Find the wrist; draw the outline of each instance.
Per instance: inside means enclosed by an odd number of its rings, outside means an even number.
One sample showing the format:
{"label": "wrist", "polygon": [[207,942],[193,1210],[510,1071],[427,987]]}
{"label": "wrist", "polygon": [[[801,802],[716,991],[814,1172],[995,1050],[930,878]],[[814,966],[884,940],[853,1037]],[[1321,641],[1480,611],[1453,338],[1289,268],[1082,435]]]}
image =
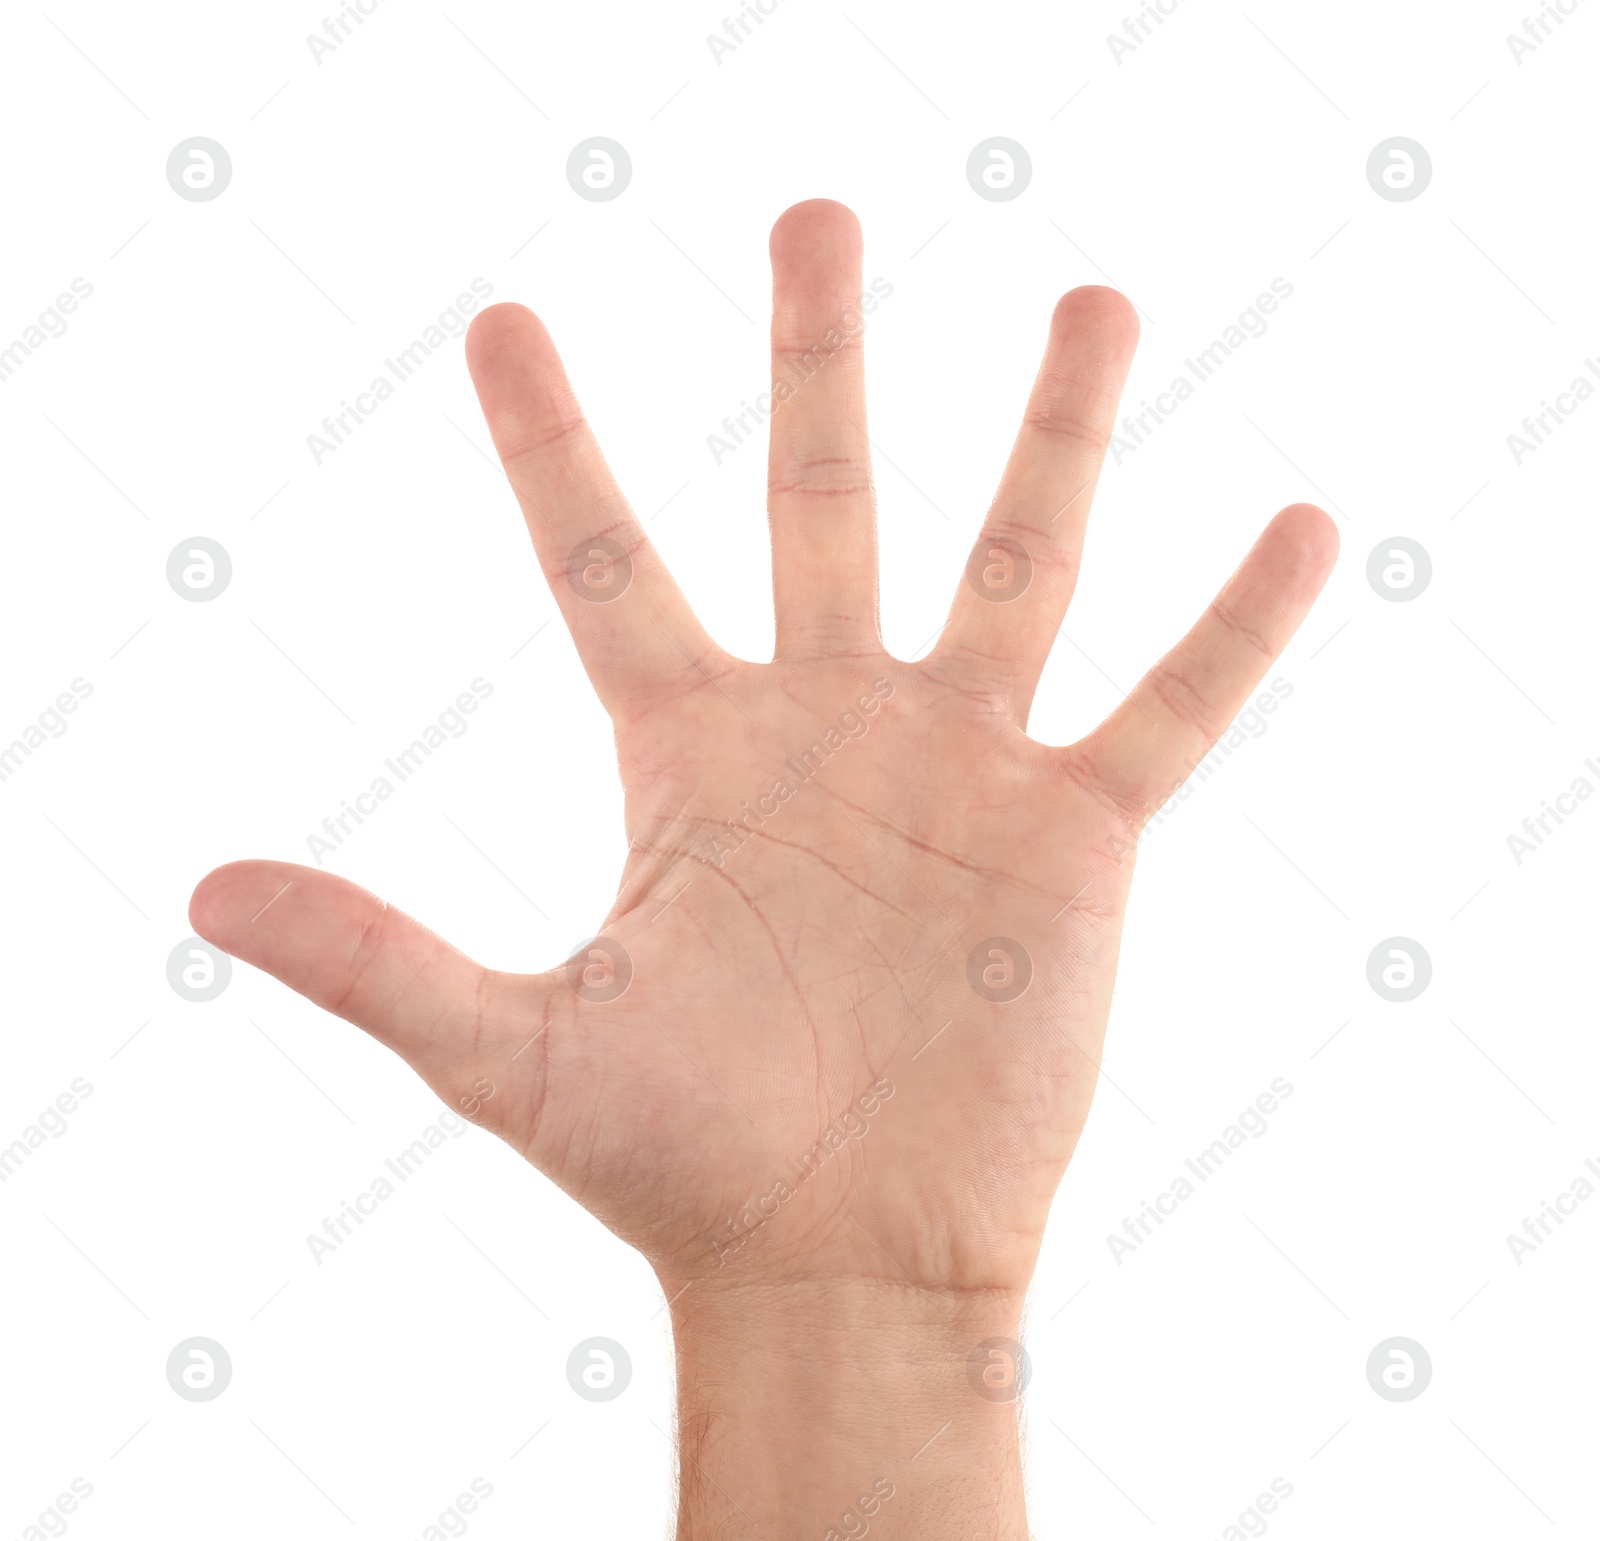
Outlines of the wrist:
{"label": "wrist", "polygon": [[673,1302],[681,1476],[680,1541],[756,1533],[783,1541],[852,1541],[872,1530],[884,1538],[1025,1537],[1018,1431],[1016,1360],[1022,1297],[1014,1291],[940,1292],[855,1278],[824,1281],[690,1285]]}

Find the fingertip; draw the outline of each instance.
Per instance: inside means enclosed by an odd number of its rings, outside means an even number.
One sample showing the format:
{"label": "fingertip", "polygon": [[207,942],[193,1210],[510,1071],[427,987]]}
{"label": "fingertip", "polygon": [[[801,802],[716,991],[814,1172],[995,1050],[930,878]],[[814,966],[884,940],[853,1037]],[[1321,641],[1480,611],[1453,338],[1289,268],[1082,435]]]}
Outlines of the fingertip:
{"label": "fingertip", "polygon": [[294,864],[257,860],[242,860],[223,865],[208,873],[193,890],[188,909],[189,922],[199,937],[237,955],[241,932],[268,909],[300,878],[319,879],[323,874]]}
{"label": "fingertip", "polygon": [[241,878],[253,864],[241,861],[227,864],[212,870],[196,886],[189,901],[188,919],[196,934],[209,942],[220,945],[227,919],[233,908],[233,896]]}
{"label": "fingertip", "polygon": [[1140,321],[1135,307],[1121,292],[1108,286],[1084,285],[1070,290],[1059,299],[1052,314],[1052,329],[1075,334],[1089,330],[1131,354],[1140,337]]}
{"label": "fingertip", "polygon": [[775,268],[815,261],[820,255],[859,260],[862,248],[862,233],[858,217],[846,205],[830,199],[820,198],[799,202],[783,212],[774,224],[768,245]]}
{"label": "fingertip", "polygon": [[548,343],[548,331],[535,313],[520,303],[507,301],[495,304],[478,313],[469,325],[465,339],[465,352],[469,369],[475,377],[492,371],[509,360],[524,357],[532,348]]}
{"label": "fingertip", "polygon": [[1262,539],[1270,538],[1280,553],[1284,566],[1305,580],[1313,596],[1320,589],[1336,563],[1340,548],[1340,538],[1336,522],[1319,506],[1308,503],[1297,503],[1286,507],[1275,516]]}
{"label": "fingertip", "polygon": [[1291,523],[1305,543],[1333,557],[1337,556],[1341,544],[1336,520],[1318,505],[1303,502],[1289,505],[1276,517]]}

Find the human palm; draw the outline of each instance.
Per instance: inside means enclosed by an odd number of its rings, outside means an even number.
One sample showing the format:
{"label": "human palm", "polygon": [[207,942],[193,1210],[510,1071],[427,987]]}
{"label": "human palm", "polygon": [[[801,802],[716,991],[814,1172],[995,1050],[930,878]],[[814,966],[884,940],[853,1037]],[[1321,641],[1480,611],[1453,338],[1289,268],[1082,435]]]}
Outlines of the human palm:
{"label": "human palm", "polygon": [[1085,519],[1138,329],[1129,305],[1111,290],[1078,289],[1061,300],[1020,435],[947,624],[929,656],[911,664],[886,655],[878,633],[875,537],[860,344],[860,236],[840,205],[814,201],[789,210],[773,231],[775,393],[769,486],[777,628],[776,660],[758,665],[727,656],[701,630],[612,483],[541,324],[520,306],[497,305],[473,323],[467,354],[485,413],[549,581],[616,730],[630,849],[616,903],[592,942],[551,972],[525,976],[486,971],[360,889],[323,871],[255,861],[218,868],[197,889],[191,913],[198,932],[369,1031],[406,1058],[443,1098],[505,1138],[651,1261],[669,1290],[848,1279],[934,1291],[1021,1291],[1030,1276],[1050,1200],[1082,1128],[1096,1081],[1137,831],[1232,719],[1304,616],[1332,565],[1337,541],[1327,516],[1303,504],[1280,513],[1200,622],[1091,736],[1066,749],[1041,746],[1023,731],[1032,694],[1076,579]]}

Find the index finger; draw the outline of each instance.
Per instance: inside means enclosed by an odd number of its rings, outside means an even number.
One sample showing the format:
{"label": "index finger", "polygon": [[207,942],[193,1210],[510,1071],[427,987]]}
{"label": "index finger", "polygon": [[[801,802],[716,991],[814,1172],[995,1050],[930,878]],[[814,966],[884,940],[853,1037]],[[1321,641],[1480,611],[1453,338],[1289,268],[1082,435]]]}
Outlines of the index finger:
{"label": "index finger", "polygon": [[467,334],[467,361],[492,438],[523,513],[541,565],[601,702],[614,717],[645,702],[660,688],[722,654],[703,629],[625,501],[584,418],[546,328],[532,312],[517,304],[498,304],[479,314]]}

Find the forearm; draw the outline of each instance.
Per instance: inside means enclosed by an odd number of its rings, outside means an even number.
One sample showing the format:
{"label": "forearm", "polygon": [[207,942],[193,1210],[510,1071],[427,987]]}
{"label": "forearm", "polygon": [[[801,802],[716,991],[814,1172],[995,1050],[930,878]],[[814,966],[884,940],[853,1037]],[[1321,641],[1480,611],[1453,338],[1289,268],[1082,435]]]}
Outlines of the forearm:
{"label": "forearm", "polygon": [[[679,1541],[761,1537],[771,1541],[845,1541],[872,1533],[889,1541],[1027,1541],[1011,1346],[1018,1335],[1021,1299],[1013,1296],[938,1296],[879,1283],[851,1282],[748,1289],[735,1292],[691,1286],[674,1307],[680,1453]],[[1004,1340],[1005,1347],[982,1351],[973,1364],[974,1351],[988,1339]]]}

